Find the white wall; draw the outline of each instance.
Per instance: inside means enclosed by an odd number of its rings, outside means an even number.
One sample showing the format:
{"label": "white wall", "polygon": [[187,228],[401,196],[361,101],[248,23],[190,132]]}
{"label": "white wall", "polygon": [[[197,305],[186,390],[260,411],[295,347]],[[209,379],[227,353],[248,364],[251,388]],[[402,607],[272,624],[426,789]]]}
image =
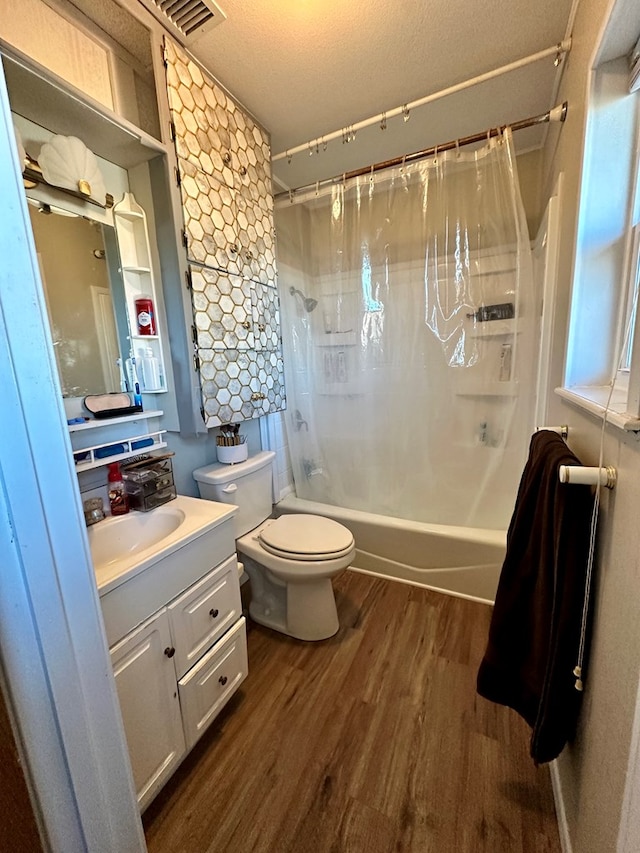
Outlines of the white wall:
{"label": "white wall", "polygon": [[[632,737],[640,664],[640,621],[636,613],[640,594],[639,556],[640,552],[640,446],[636,438],[607,426],[604,453],[605,463],[618,467],[619,482],[615,492],[604,495],[600,519],[596,585],[594,593],[594,626],[584,700],[577,738],[559,757],[558,770],[567,818],[567,830],[573,853],[604,853],[609,851],[638,849],[638,845],[617,847],[624,799],[628,757]],[[558,398],[552,391],[562,381],[567,324],[575,248],[586,104],[591,60],[610,6],[609,0],[582,0],[576,17],[572,50],[569,56],[558,100],[569,100],[567,123],[550,136],[545,167],[547,197],[561,171],[565,177],[559,257],[558,293],[549,396],[549,422],[570,425],[570,444],[585,464],[597,464],[602,423]],[[637,18],[636,0],[629,0],[627,7]]]}

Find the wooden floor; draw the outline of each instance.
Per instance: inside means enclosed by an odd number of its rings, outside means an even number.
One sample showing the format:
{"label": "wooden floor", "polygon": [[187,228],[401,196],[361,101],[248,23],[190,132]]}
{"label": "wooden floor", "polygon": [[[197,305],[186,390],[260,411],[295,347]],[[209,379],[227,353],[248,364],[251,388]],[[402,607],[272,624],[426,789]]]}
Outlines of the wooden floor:
{"label": "wooden floor", "polygon": [[334,638],[318,643],[303,643],[252,624],[249,631],[249,675],[240,690],[143,816],[150,853],[384,853],[401,850],[410,853],[560,853],[548,767],[535,768],[528,754],[529,728],[515,713],[477,697],[474,681],[488,631],[489,607],[353,572],[345,572],[335,583],[341,629]]}

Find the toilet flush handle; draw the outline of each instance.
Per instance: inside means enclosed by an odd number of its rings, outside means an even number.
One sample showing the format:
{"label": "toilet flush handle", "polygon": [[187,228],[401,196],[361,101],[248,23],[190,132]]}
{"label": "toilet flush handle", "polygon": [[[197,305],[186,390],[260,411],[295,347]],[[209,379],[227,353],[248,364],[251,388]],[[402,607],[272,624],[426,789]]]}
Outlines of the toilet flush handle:
{"label": "toilet flush handle", "polygon": [[233,493],[238,490],[237,489],[237,485],[233,483],[231,483],[223,488],[222,490],[225,494],[229,494]]}

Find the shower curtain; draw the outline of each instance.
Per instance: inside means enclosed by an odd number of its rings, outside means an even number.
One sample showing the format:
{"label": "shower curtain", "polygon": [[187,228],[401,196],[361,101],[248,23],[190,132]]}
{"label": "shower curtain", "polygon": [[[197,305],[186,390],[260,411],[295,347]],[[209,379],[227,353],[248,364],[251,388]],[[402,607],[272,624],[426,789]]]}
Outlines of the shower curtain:
{"label": "shower curtain", "polygon": [[512,510],[531,431],[535,386],[537,321],[528,230],[520,195],[510,130],[473,152],[453,150],[420,162],[334,184],[329,193],[312,192],[277,202],[276,225],[287,388],[287,435],[298,497],[416,521],[504,529]]}

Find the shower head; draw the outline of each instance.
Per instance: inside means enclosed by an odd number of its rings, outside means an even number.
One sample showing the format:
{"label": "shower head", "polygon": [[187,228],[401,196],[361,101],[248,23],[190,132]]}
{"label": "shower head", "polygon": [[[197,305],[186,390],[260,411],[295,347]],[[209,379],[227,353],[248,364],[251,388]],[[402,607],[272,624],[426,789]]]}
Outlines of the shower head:
{"label": "shower head", "polygon": [[293,287],[290,287],[289,291],[292,296],[297,294],[301,297],[303,306],[306,312],[309,313],[313,311],[316,307],[318,303],[317,300],[310,297],[306,297],[300,290]]}

